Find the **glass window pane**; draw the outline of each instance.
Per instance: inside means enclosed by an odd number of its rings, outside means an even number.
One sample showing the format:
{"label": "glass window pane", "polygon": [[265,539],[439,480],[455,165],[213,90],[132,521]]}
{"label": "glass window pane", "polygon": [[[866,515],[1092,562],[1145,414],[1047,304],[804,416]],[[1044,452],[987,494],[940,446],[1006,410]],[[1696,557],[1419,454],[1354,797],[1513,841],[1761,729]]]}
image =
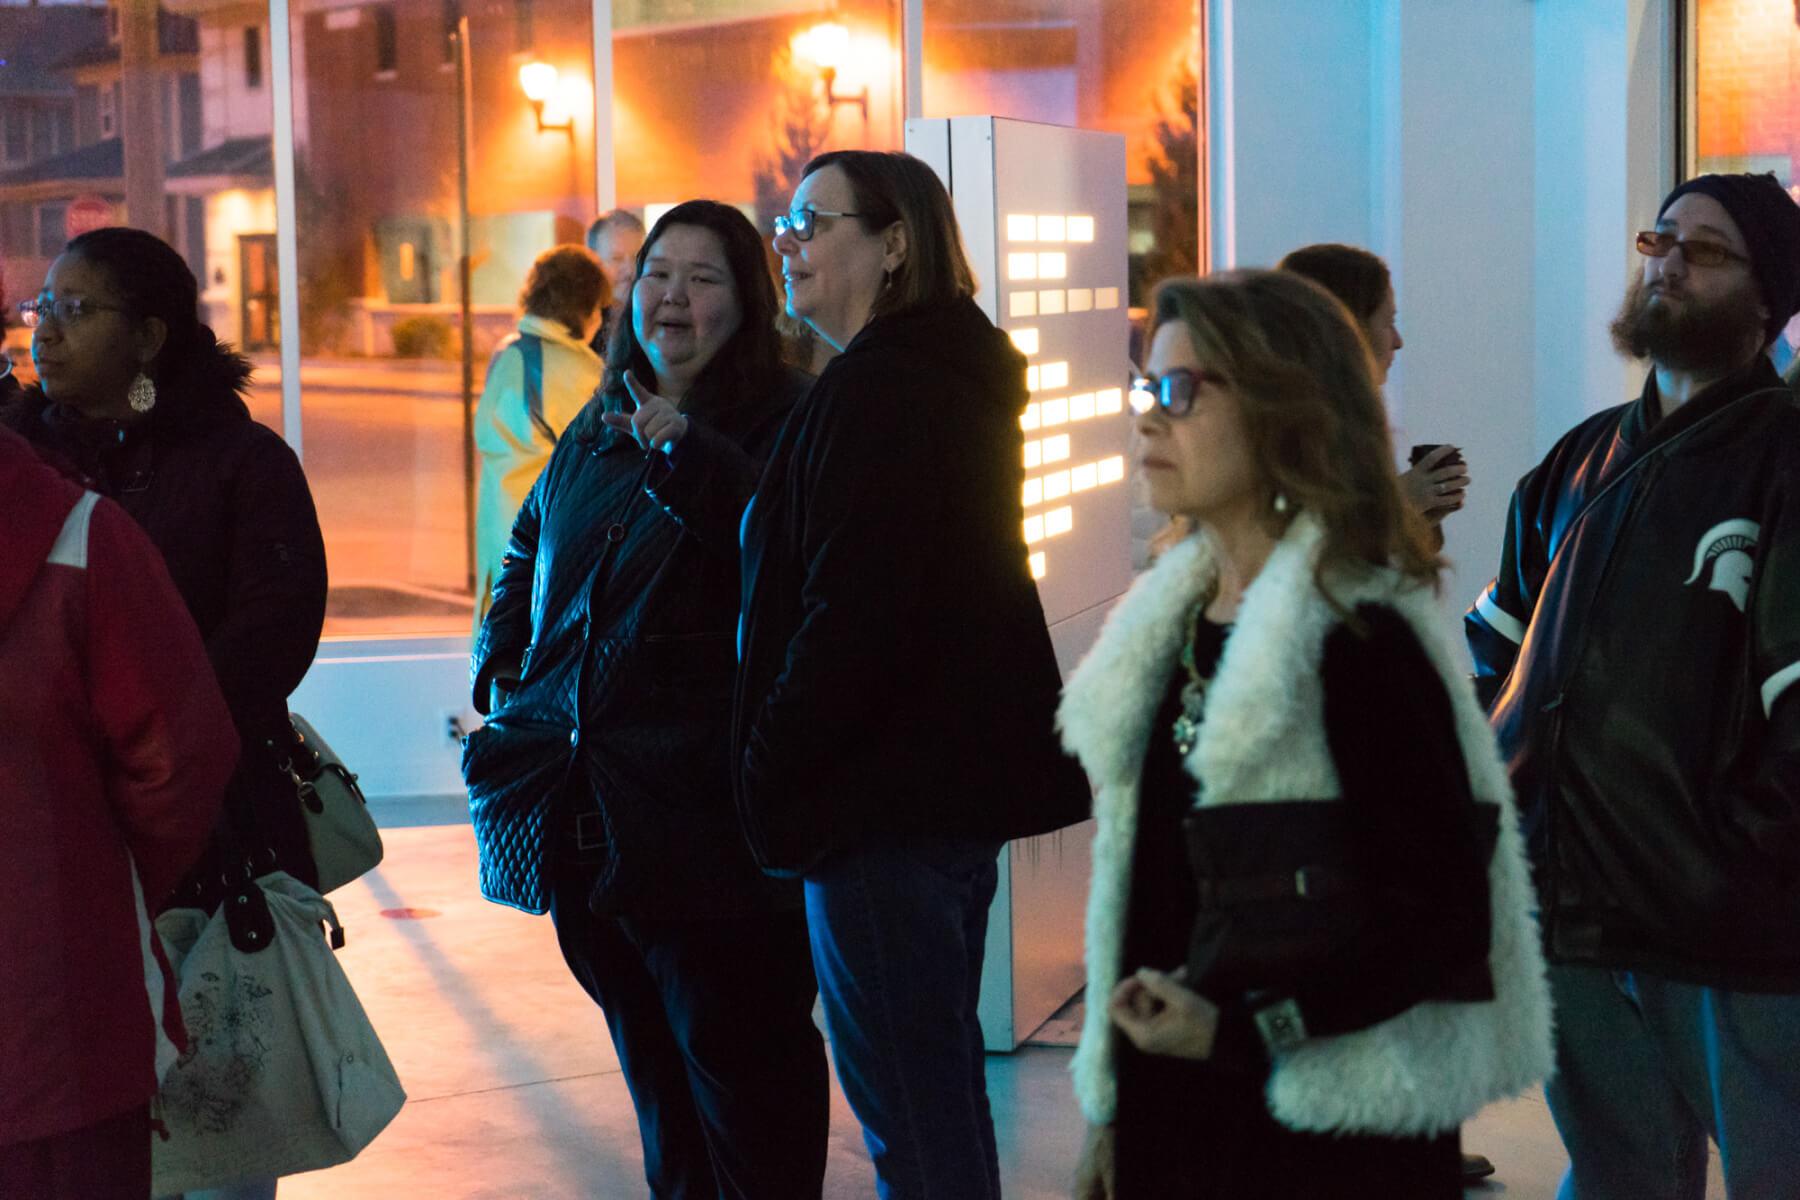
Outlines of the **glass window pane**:
{"label": "glass window pane", "polygon": [[1199,166],[1202,138],[1197,119],[1198,7],[1196,0],[1101,0],[1081,5],[1062,0],[924,0],[923,111],[927,117],[984,114],[1121,133],[1127,137],[1132,306],[1143,305],[1149,285],[1168,275],[1194,273],[1200,266]]}
{"label": "glass window pane", "polygon": [[[1696,72],[1694,103],[1695,158],[1698,172],[1771,172],[1800,200],[1795,161],[1800,151],[1800,18],[1794,5],[1776,0],[1694,0]],[[1800,319],[1795,319],[1772,351],[1778,367],[1791,365],[1800,342]]]}
{"label": "glass window pane", "polygon": [[104,5],[0,6],[0,110],[48,132],[31,138],[30,161],[0,174],[0,288],[8,312],[7,349],[24,374],[29,374],[29,334],[10,321],[17,299],[35,292],[67,239],[90,228],[119,224],[145,227],[171,244],[191,264],[200,286],[203,318],[222,339],[248,351],[256,368],[249,404],[256,419],[281,429],[278,366],[271,341],[252,336],[245,307],[276,307],[277,282],[271,272],[254,298],[242,295],[239,245],[244,238],[274,237],[270,97],[245,95],[225,66],[227,55],[236,53],[246,13],[257,16],[256,5],[226,8],[206,0],[168,0],[140,26]]}
{"label": "glass window pane", "polygon": [[764,230],[785,209],[806,160],[829,148],[899,149],[904,144],[899,0],[849,0],[832,6],[788,0],[613,0],[615,161],[619,204],[654,217],[664,206],[697,196],[742,204]]}
{"label": "glass window pane", "polygon": [[[332,585],[326,633],[367,634],[467,631],[473,611],[469,525],[471,451],[464,430],[493,351],[516,328],[519,289],[535,256],[559,243],[579,242],[594,209],[592,17],[586,0],[533,0],[534,56],[555,67],[573,128],[543,130],[519,83],[517,0],[461,5],[440,0],[397,0],[369,7],[299,6],[292,17],[302,396],[306,464],[324,528]],[[471,316],[463,324],[461,177],[467,179]],[[470,25],[469,76],[464,84],[453,20],[462,14]],[[459,143],[459,113],[466,102],[473,141]],[[471,367],[470,389],[464,387],[464,345]]]}

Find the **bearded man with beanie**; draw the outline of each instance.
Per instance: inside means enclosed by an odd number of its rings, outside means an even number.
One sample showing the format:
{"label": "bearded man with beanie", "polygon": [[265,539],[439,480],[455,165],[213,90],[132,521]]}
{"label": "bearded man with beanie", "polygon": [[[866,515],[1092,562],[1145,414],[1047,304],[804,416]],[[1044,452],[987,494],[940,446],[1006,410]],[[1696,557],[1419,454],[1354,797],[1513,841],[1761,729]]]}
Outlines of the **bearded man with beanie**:
{"label": "bearded man with beanie", "polygon": [[1562,1200],[1696,1200],[1704,1194],[1707,1137],[1718,1143],[1731,1200],[1792,1199],[1800,1185],[1800,769],[1800,403],[1775,372],[1766,350],[1800,304],[1800,210],[1772,175],[1702,175],[1674,189],[1637,245],[1645,260],[1611,329],[1616,347],[1653,367],[1637,401],[1594,415],[1567,434],[1514,491],[1500,572],[1465,618],[1478,683],[1512,775],[1536,873],[1556,1011],[1558,1062],[1547,1096],[1571,1161]]}

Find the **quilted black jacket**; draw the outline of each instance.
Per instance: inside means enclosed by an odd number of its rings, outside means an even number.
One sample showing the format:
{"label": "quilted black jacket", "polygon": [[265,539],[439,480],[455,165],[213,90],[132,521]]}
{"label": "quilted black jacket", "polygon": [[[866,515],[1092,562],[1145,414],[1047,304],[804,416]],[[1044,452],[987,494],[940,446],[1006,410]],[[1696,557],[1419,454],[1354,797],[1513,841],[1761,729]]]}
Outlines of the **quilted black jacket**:
{"label": "quilted black jacket", "polygon": [[833,850],[872,837],[910,834],[1003,839],[1044,832],[1084,819],[1091,804],[1086,779],[1056,743],[1052,720],[1061,683],[1022,534],[1024,360],[971,300],[947,308],[877,318],[829,364],[791,418],[744,520],[743,621],[733,740],[739,763],[738,800],[748,836],[765,869],[798,873]]}
{"label": "quilted black jacket", "polygon": [[[614,860],[601,871],[590,903],[597,912],[625,916],[696,917],[740,913],[748,907],[798,907],[797,888],[761,875],[752,861],[732,809],[729,728],[738,605],[738,521],[782,421],[810,380],[799,372],[786,371],[741,394],[696,393],[685,408],[691,425],[671,461],[604,427],[597,399],[570,425],[521,510],[473,657],[474,703],[485,712],[492,676],[504,664],[523,663],[521,680],[504,707],[505,717],[572,731],[578,772],[574,789],[559,801],[568,810],[548,814],[553,846],[574,811],[599,804],[613,833]],[[483,852],[538,856],[542,849],[513,829],[483,828]]]}
{"label": "quilted black jacket", "polygon": [[1653,375],[1639,401],[1591,417],[1566,435],[1514,493],[1501,570],[1466,619],[1478,678],[1513,779],[1539,882],[1548,950],[1554,960],[1658,971],[1697,983],[1749,990],[1800,990],[1800,413],[1800,409],[1765,357],[1749,369],[1710,387],[1662,419]]}

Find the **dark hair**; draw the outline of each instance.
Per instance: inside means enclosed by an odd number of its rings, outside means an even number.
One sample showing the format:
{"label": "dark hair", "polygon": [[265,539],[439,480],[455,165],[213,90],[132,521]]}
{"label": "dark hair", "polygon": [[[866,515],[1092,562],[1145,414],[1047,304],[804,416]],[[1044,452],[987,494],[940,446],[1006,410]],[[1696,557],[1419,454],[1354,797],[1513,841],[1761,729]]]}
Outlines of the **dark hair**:
{"label": "dark hair", "polygon": [[561,245],[544,252],[534,261],[519,297],[519,305],[527,314],[560,321],[577,340],[583,336],[585,325],[596,309],[612,303],[612,289],[596,257],[583,246]]}
{"label": "dark hair", "polygon": [[[126,227],[105,227],[80,234],[65,245],[63,253],[75,255],[105,274],[131,318],[141,321],[152,317],[162,322],[167,332],[160,351],[144,369],[161,394],[179,395],[211,382],[220,383],[241,394],[247,387],[251,371],[249,361],[219,343],[212,330],[200,320],[197,280],[183,257],[163,240],[145,231]],[[171,407],[159,403],[157,412],[166,415]]]}
{"label": "dark hair", "polygon": [[[733,206],[710,200],[692,200],[676,205],[656,221],[636,255],[634,270],[641,279],[646,259],[666,231],[675,225],[707,229],[720,239],[742,315],[739,327],[706,365],[694,383],[697,392],[722,384],[755,387],[782,366],[782,346],[775,322],[779,307],[761,235],[743,213]],[[635,286],[625,297],[609,346],[601,389],[603,404],[608,411],[630,411],[629,398],[623,381],[626,371],[634,372],[643,384],[654,384],[654,370],[635,332]]]}
{"label": "dark hair", "polygon": [[1390,291],[1391,279],[1389,269],[1381,258],[1366,250],[1344,244],[1322,243],[1307,246],[1291,252],[1278,265],[1278,269],[1293,272],[1320,284],[1346,306],[1359,323],[1366,325],[1373,317]]}
{"label": "dark hair", "polygon": [[816,156],[803,168],[802,179],[830,166],[844,171],[852,192],[852,206],[863,229],[877,235],[897,222],[903,226],[907,241],[907,255],[873,303],[869,319],[926,307],[947,305],[974,295],[978,286],[965,254],[951,199],[936,173],[920,159],[905,153],[841,149]]}
{"label": "dark hair", "polygon": [[1256,472],[1268,490],[1262,507],[1278,536],[1291,518],[1275,514],[1274,497],[1286,496],[1291,509],[1311,513],[1324,529],[1324,542],[1316,576],[1323,592],[1326,573],[1333,567],[1392,565],[1410,577],[1435,582],[1443,564],[1427,546],[1424,521],[1405,501],[1396,476],[1386,414],[1373,378],[1366,341],[1345,306],[1321,286],[1294,272],[1257,270],[1164,281],[1154,294],[1152,336],[1167,322],[1184,324],[1201,361],[1224,378],[1238,401]]}

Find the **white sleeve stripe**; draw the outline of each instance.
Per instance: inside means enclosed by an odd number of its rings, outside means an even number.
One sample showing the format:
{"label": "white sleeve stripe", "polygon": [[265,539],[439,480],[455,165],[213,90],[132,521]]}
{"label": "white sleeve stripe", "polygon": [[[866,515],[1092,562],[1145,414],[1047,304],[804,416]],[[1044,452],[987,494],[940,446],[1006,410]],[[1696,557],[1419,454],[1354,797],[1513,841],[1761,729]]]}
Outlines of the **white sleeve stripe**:
{"label": "white sleeve stripe", "polygon": [[1498,633],[1515,644],[1521,644],[1526,632],[1526,625],[1518,619],[1498,606],[1494,599],[1491,588],[1483,590],[1476,602],[1477,613]]}
{"label": "white sleeve stripe", "polygon": [[1800,681],[1800,662],[1796,662],[1770,676],[1762,685],[1761,695],[1766,717],[1771,714],[1774,704],[1788,687]]}
{"label": "white sleeve stripe", "polygon": [[100,497],[94,492],[86,491],[69,513],[47,560],[50,565],[59,565],[85,569],[87,562],[89,521]]}

